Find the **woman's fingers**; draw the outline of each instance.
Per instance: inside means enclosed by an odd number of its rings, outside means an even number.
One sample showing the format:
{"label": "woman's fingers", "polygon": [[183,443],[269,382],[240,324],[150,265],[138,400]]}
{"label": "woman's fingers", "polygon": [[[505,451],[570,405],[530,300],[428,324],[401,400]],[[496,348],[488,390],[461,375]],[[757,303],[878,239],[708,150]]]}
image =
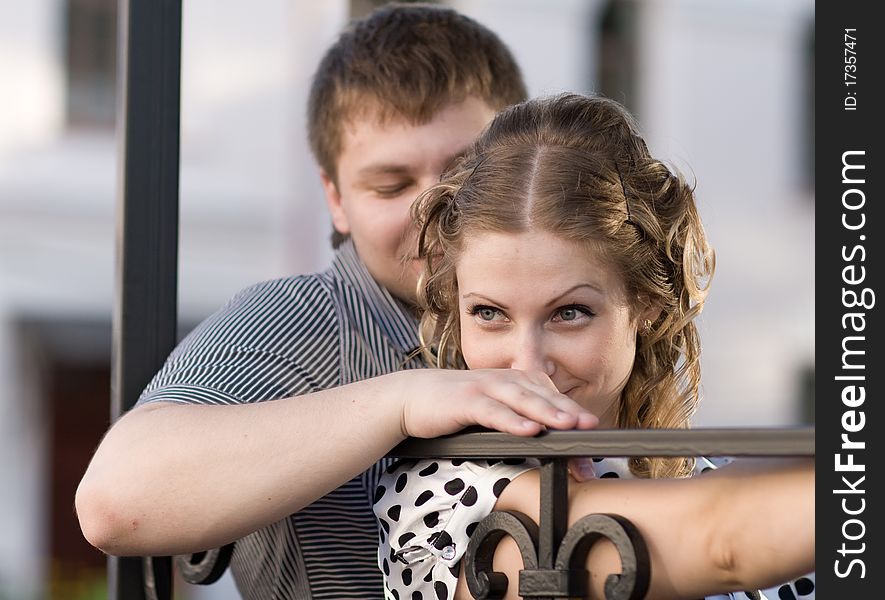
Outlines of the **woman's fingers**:
{"label": "woman's fingers", "polygon": [[572,429],[578,426],[580,414],[590,414],[568,397],[560,393],[554,388],[536,384],[519,372],[512,372],[513,378],[503,382],[490,378],[482,382],[482,392],[490,401],[499,403],[508,410],[547,427],[558,429]]}
{"label": "woman's fingers", "polygon": [[546,428],[565,429],[596,427],[598,419],[588,411],[558,391],[546,375],[507,369],[490,369],[473,371],[449,371],[441,370],[409,371],[413,378],[412,391],[405,391],[402,420],[403,430],[407,435],[419,437],[433,437],[455,432],[468,425],[477,425],[517,435],[534,435]]}

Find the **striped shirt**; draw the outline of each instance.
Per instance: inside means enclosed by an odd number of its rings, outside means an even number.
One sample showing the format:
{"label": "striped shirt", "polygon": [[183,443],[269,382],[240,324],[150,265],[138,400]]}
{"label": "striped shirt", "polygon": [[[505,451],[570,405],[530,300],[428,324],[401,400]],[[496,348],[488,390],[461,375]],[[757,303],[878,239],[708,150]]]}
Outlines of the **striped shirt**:
{"label": "striped shirt", "polygon": [[[138,403],[161,401],[209,404],[237,404],[265,401],[319,391],[403,369],[424,366],[418,358],[406,360],[418,345],[417,322],[406,305],[394,298],[370,276],[349,240],[340,247],[330,268],[325,272],[262,282],[242,291],[188,335],[170,355],[166,363],[144,391]],[[297,513],[236,542],[231,566],[240,594],[247,599],[344,599],[383,598],[382,579],[376,561],[378,535],[372,505],[374,491],[383,469],[391,462],[386,459]]]}

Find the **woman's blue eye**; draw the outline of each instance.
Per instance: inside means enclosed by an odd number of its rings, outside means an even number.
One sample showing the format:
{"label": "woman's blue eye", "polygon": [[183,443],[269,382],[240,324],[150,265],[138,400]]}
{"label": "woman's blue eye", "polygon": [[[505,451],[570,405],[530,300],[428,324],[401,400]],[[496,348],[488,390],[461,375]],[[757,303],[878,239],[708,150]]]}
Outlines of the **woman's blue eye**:
{"label": "woman's blue eye", "polygon": [[497,313],[495,309],[484,307],[480,307],[482,308],[477,309],[476,314],[478,314],[482,320],[489,321],[493,321]]}
{"label": "woman's blue eye", "polygon": [[584,317],[592,317],[594,313],[587,307],[582,305],[574,305],[560,308],[554,313],[554,320],[562,322],[568,322],[578,320]]}
{"label": "woman's blue eye", "polygon": [[560,317],[563,321],[570,321],[576,319],[578,316],[578,310],[573,307],[563,308],[559,313]]}

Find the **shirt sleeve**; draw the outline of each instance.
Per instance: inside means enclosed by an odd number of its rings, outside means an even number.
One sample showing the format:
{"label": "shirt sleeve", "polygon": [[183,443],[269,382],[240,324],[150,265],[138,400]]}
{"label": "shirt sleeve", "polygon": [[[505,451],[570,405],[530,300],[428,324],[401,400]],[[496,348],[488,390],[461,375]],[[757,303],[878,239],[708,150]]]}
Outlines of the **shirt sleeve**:
{"label": "shirt sleeve", "polygon": [[175,349],[143,392],[137,404],[164,401],[192,404],[236,404],[262,401],[302,394],[335,386],[340,378],[339,343],[340,322],[328,288],[315,276],[303,276],[255,284],[233,297],[226,305],[195,328]]}
{"label": "shirt sleeve", "polygon": [[457,582],[459,563],[467,547],[471,535],[479,522],[493,510],[499,496],[512,479],[525,472],[539,466],[537,461],[520,459],[469,461],[453,461],[436,459],[394,463],[382,477],[376,492],[374,510],[380,526],[379,565],[384,574],[387,593],[400,598],[411,598],[415,591],[426,593],[432,589],[438,598],[452,598]]}

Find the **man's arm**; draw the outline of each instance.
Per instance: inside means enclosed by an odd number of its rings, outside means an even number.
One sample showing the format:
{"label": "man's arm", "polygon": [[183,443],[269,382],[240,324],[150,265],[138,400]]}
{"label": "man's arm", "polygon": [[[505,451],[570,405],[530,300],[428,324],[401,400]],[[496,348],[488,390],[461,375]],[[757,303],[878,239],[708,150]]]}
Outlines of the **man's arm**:
{"label": "man's arm", "polygon": [[437,437],[474,424],[519,435],[534,435],[544,428],[591,428],[598,421],[553,387],[546,375],[506,369],[465,371],[429,370],[404,371],[320,392],[280,400],[229,406],[189,405],[161,402],[140,406],[118,420],[100,444],[77,490],[76,509],[85,538],[95,546],[113,555],[158,555],[191,553],[226,544],[297,511],[362,472],[408,436]]}

